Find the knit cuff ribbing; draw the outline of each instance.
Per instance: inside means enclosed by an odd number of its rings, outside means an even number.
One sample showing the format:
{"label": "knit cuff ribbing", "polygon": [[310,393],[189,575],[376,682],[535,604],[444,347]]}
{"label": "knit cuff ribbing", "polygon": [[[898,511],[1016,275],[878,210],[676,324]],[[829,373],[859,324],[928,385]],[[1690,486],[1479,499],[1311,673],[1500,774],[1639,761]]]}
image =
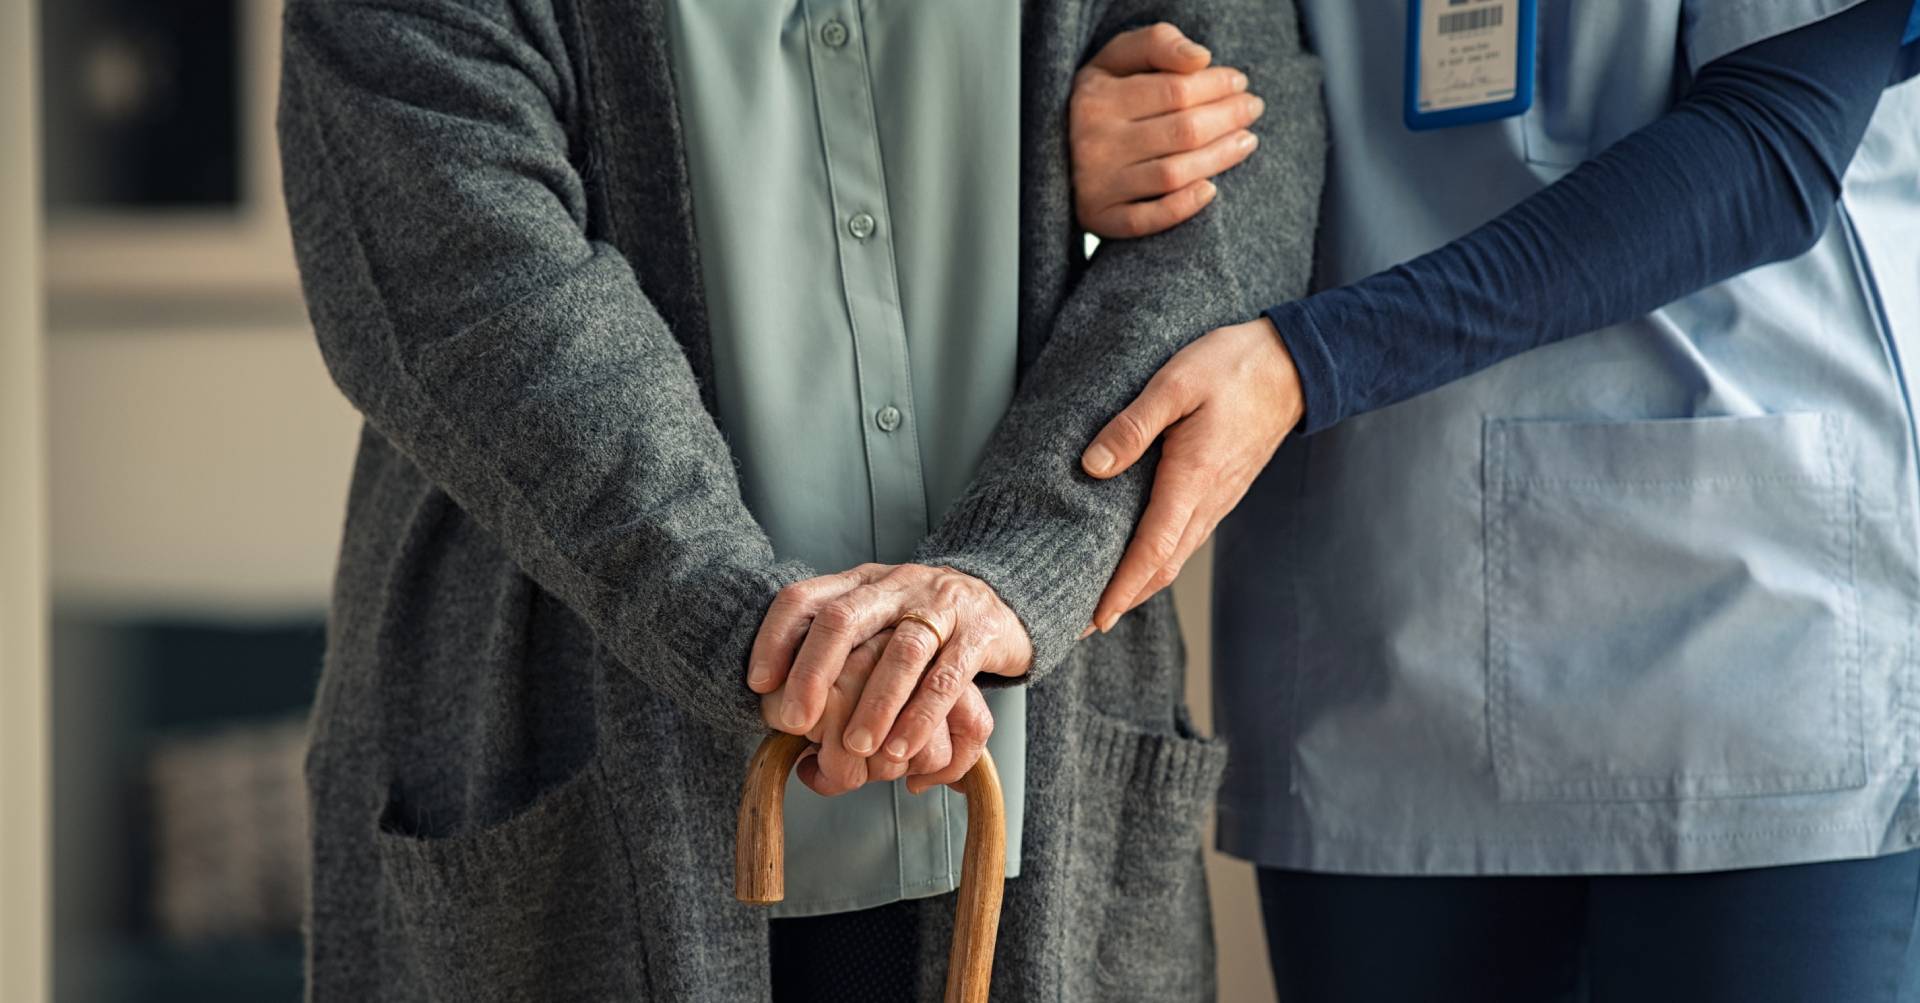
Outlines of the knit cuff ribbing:
{"label": "knit cuff ribbing", "polygon": [[1065,658],[1089,620],[1106,578],[1093,581],[1075,571],[1088,564],[1088,555],[1100,550],[1100,540],[1090,525],[1050,523],[1037,529],[1030,504],[1009,491],[969,499],[952,512],[915,558],[917,563],[949,566],[987,582],[1023,622],[1034,650],[1033,667],[1018,682],[1036,682]]}

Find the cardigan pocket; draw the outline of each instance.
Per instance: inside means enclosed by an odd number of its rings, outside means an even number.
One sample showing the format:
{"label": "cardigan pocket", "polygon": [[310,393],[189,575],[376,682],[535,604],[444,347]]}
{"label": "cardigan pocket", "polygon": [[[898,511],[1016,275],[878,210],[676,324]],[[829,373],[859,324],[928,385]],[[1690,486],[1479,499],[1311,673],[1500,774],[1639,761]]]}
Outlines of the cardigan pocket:
{"label": "cardigan pocket", "polygon": [[1845,421],[1836,415],[1800,414],[1621,422],[1489,421],[1485,432],[1488,729],[1499,794],[1505,801],[1630,800],[1776,795],[1858,787],[1866,781],[1860,705],[1860,631],[1854,575],[1855,513]]}
{"label": "cardigan pocket", "polygon": [[1083,713],[1081,754],[1088,766],[1073,807],[1074,856],[1070,878],[1076,900],[1075,925],[1091,934],[1091,967],[1101,1000],[1170,1000],[1212,995],[1214,956],[1201,844],[1205,811],[1218,786],[1227,756],[1225,743],[1196,735],[1185,707],[1181,707],[1174,734],[1158,733],[1090,709]]}
{"label": "cardigan pocket", "polygon": [[401,948],[433,1001],[488,1003],[531,1000],[632,1001],[648,998],[637,930],[632,872],[612,813],[601,763],[596,759],[515,816],[477,832],[445,838],[421,838],[396,828],[393,808],[382,818],[377,850],[387,893],[396,906]]}

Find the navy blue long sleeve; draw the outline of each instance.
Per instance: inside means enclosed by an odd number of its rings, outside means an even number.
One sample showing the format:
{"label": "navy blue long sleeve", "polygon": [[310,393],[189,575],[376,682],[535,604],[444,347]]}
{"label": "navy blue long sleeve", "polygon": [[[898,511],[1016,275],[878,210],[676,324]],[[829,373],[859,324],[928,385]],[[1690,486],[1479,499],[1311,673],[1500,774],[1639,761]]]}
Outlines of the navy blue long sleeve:
{"label": "navy blue long sleeve", "polygon": [[1846,171],[1900,56],[1899,42],[1914,0],[1868,0],[1844,12],[1731,53],[1704,66],[1675,108],[1480,228],[1428,254],[1367,278],[1267,310],[1299,369],[1306,400],[1303,434],[1431,390],[1532,348],[1631,319],[1727,277],[1807,251],[1827,227]]}

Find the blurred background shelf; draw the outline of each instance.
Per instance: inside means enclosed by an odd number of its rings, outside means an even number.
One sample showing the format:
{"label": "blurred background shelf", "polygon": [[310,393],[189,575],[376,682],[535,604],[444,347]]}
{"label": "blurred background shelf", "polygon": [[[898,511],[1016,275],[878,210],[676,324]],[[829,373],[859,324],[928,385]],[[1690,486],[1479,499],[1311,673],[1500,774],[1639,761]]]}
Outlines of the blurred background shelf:
{"label": "blurred background shelf", "polygon": [[53,635],[55,918],[55,993],[62,1002],[297,1000],[301,988],[300,896],[304,891],[305,816],[298,776],[299,745],[323,650],[323,622],[315,615],[256,622],[69,609],[56,613]]}
{"label": "blurred background shelf", "polygon": [[86,969],[62,973],[58,988],[59,998],[135,1003],[236,1003],[240,1001],[299,1000],[302,992],[302,944],[298,936],[276,940],[228,944],[189,949],[153,943],[125,942],[97,952]]}
{"label": "blurred background shelf", "polygon": [[279,57],[280,0],[64,0],[41,4],[43,141],[42,154],[46,206],[45,281],[56,317],[73,301],[88,305],[115,298],[268,299],[298,305],[298,282],[286,226],[273,131]]}
{"label": "blurred background shelf", "polygon": [[281,0],[64,0],[39,5],[49,455],[54,934],[54,998],[61,1002],[298,1000],[302,989],[299,918],[305,887],[305,806],[298,761],[323,647],[324,610],[359,421],[330,385],[307,326],[284,217],[273,132]]}

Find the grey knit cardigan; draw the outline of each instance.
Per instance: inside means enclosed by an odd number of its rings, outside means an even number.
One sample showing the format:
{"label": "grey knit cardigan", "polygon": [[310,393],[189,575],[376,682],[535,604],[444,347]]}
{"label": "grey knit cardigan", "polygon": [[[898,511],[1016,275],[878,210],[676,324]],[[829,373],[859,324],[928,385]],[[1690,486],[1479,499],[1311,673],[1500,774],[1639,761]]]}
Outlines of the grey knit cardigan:
{"label": "grey knit cardigan", "polygon": [[[816,570],[780,563],[741,500],[726,440],[713,419],[708,341],[682,141],[658,0],[288,0],[280,123],[286,193],[309,310],[329,371],[366,420],[351,489],[309,759],[314,841],[308,992],[315,1001],[758,1000],[769,995],[765,914],[731,900],[732,829],[743,766],[763,727],[743,679],[745,650],[775,590]],[[1304,290],[1325,153],[1317,76],[1286,0],[1031,0],[1023,15],[1020,387],[976,481],[918,553],[987,580],[1021,617],[1033,637],[1023,875],[1008,884],[993,988],[1004,1001],[1211,998],[1213,957],[1198,833],[1225,751],[1193,733],[1180,702],[1184,653],[1170,604],[1156,599],[1106,635],[1075,643],[1144,503],[1150,468],[1099,484],[1077,470],[1079,450],[1182,343]],[[1119,29],[1171,19],[1249,75],[1268,103],[1259,155],[1221,179],[1218,203],[1168,235],[1105,246],[1088,261],[1072,218],[1065,121],[1074,70]],[[927,997],[939,991],[952,897],[922,901]]]}

